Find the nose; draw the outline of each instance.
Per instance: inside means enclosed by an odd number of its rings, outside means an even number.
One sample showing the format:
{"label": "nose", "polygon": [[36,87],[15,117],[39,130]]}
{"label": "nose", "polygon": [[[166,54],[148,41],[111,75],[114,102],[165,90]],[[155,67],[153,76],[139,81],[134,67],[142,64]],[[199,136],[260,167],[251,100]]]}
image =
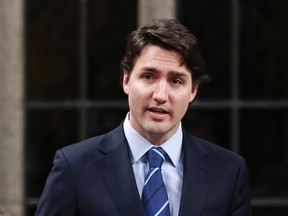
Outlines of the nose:
{"label": "nose", "polygon": [[168,100],[168,87],[166,82],[165,81],[161,81],[156,84],[155,83],[155,87],[153,95],[153,99],[159,103],[163,104],[164,103]]}

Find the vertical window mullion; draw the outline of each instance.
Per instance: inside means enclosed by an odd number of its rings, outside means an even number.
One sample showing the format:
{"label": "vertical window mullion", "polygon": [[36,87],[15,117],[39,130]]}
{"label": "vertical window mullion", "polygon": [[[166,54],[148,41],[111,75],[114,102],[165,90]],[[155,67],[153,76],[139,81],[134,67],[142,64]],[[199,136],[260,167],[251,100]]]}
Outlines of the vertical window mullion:
{"label": "vertical window mullion", "polygon": [[87,131],[86,117],[87,113],[87,87],[88,89],[87,82],[87,18],[88,14],[87,9],[87,0],[79,0],[80,7],[79,8],[79,21],[80,25],[79,30],[79,58],[80,64],[79,79],[79,87],[80,91],[79,98],[79,125],[80,123],[79,132],[79,139],[83,139],[86,137]]}
{"label": "vertical window mullion", "polygon": [[239,0],[231,0],[231,44],[231,88],[232,92],[231,99],[231,128],[232,126],[231,134],[231,141],[232,145],[231,147],[233,151],[238,153],[240,148],[240,141],[239,120],[239,96],[240,88],[239,71],[240,73],[239,66],[240,66],[239,61],[240,61],[239,56],[239,48],[240,40],[239,36],[240,22],[240,7]]}

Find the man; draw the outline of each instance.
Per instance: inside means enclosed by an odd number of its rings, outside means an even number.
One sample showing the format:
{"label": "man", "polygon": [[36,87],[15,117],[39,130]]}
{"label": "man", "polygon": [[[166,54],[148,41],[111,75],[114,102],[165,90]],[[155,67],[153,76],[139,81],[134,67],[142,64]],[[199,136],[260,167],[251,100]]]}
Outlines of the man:
{"label": "man", "polygon": [[[110,132],[61,149],[56,154],[53,168],[48,178],[36,212],[37,216],[73,216],[130,216],[151,215],[150,211],[155,211],[152,215],[193,216],[250,216],[249,186],[247,170],[242,157],[209,142],[190,135],[182,128],[181,121],[185,114],[190,103],[194,100],[200,83],[208,78],[204,69],[204,65],[198,42],[191,32],[176,21],[171,19],[160,19],[131,33],[129,37],[126,53],[121,63],[123,74],[123,90],[128,96],[130,110],[125,119],[117,128]],[[161,165],[154,165],[161,160]]]}

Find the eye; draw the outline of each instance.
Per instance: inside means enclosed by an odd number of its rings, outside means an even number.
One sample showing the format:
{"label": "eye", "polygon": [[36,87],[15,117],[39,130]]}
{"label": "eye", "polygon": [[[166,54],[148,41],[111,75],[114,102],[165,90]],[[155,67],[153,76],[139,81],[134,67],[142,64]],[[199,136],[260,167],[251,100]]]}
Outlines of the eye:
{"label": "eye", "polygon": [[173,78],[172,80],[171,78],[171,83],[174,85],[180,85],[184,82],[180,79],[178,78]]}
{"label": "eye", "polygon": [[143,75],[143,78],[146,80],[151,80],[153,77],[151,73],[147,73]]}

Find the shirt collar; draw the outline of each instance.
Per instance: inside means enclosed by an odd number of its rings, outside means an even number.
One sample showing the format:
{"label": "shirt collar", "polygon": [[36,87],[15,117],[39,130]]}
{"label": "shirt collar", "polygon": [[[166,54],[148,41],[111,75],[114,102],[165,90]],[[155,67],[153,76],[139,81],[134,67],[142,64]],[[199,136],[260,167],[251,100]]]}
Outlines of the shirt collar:
{"label": "shirt collar", "polygon": [[[129,118],[129,113],[128,113],[125,118],[123,128],[124,126],[124,133],[128,142],[129,147],[130,147],[132,158],[132,164],[136,163],[136,162],[142,158],[142,157],[153,145],[146,139],[135,130],[130,123]],[[181,154],[183,135],[181,122],[175,134],[162,144],[161,147],[166,151],[170,158],[172,162],[173,166],[177,167],[178,164],[180,159]]]}

